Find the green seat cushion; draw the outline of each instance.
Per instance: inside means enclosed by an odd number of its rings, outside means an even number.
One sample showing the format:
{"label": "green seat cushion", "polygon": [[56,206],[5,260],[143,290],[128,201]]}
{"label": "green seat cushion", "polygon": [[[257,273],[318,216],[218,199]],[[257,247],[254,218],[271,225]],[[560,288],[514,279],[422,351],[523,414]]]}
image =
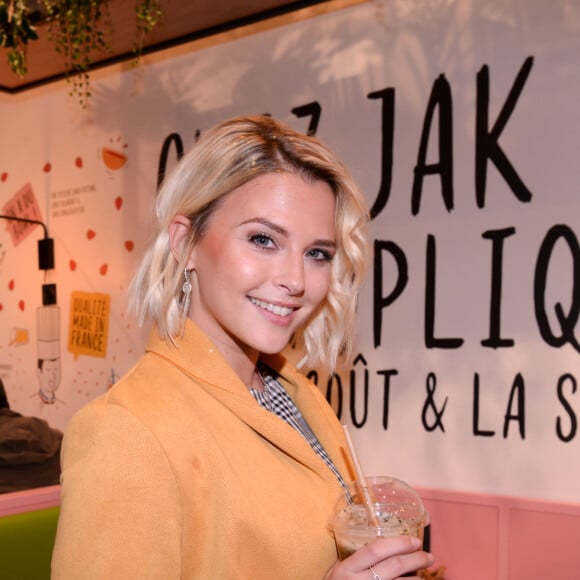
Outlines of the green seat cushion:
{"label": "green seat cushion", "polygon": [[0,517],[0,579],[5,580],[50,580],[50,565],[60,507],[53,507],[44,509]]}

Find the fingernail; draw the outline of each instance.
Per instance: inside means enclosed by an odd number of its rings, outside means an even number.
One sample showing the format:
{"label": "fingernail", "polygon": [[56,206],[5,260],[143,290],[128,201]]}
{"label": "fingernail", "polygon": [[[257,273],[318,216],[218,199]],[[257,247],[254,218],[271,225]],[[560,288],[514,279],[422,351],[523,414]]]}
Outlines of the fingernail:
{"label": "fingernail", "polygon": [[421,547],[422,543],[418,538],[412,537],[411,539],[413,547],[417,549]]}

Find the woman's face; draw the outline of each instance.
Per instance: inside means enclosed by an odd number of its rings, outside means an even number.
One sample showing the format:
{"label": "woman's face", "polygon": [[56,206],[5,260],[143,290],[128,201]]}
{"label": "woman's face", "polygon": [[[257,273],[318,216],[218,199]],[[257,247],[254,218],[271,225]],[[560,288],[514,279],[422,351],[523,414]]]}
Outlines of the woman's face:
{"label": "woman's face", "polygon": [[298,175],[285,173],[262,175],[235,190],[223,200],[210,219],[207,229],[192,251],[189,267],[193,269],[191,279],[193,289],[191,294],[190,317],[207,334],[226,357],[240,352],[252,356],[261,353],[278,353],[284,348],[297,328],[304,324],[327,295],[331,276],[331,261],[335,252],[334,195],[328,184],[322,181],[308,182]]}

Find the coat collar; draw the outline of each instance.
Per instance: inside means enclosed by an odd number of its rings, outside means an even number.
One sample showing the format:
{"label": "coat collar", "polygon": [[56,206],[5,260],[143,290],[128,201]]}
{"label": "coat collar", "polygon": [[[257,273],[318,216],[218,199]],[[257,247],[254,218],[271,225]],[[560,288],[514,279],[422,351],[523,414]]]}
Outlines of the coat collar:
{"label": "coat collar", "polygon": [[[288,424],[259,405],[244,384],[213,343],[189,318],[185,325],[183,335],[177,338],[175,347],[160,338],[154,327],[146,351],[161,357],[180,369],[216,400],[229,409],[242,421],[278,448],[306,466],[326,478],[335,478],[330,470],[312,450],[306,439]],[[278,372],[285,388],[322,444],[344,476],[343,458],[332,452],[343,443],[336,436],[336,418],[316,387],[305,377],[282,355],[261,356],[263,362]]]}

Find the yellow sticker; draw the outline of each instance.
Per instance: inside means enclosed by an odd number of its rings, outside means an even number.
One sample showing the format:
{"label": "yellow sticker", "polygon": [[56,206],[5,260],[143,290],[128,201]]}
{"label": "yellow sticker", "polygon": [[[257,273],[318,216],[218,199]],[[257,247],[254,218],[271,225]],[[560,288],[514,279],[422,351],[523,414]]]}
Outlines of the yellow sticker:
{"label": "yellow sticker", "polygon": [[86,293],[77,291],[71,293],[69,325],[68,350],[73,353],[76,359],[81,354],[97,357],[105,357],[107,348],[109,319],[110,315],[110,295],[98,293]]}

